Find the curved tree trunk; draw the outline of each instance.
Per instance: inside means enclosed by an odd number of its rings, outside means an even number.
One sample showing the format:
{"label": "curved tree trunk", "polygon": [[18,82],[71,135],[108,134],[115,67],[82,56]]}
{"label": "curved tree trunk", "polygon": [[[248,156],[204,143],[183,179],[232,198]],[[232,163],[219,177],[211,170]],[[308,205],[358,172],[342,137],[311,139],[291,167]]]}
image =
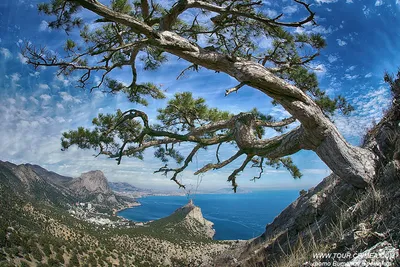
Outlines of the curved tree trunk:
{"label": "curved tree trunk", "polygon": [[363,188],[372,183],[376,173],[377,158],[375,154],[368,150],[359,147],[353,146],[344,140],[343,136],[338,132],[336,127],[332,126],[325,138],[317,148],[313,149],[317,154],[335,174],[350,184],[359,188]]}
{"label": "curved tree trunk", "polygon": [[[277,138],[272,141],[283,142],[288,149],[277,148],[274,152],[269,146],[264,155],[272,156],[285,156],[296,152],[301,149],[313,150],[328,166],[334,173],[354,186],[362,188],[371,183],[375,174],[376,165],[375,156],[371,151],[350,145],[345,140],[331,121],[324,114],[315,102],[306,93],[276,76],[260,64],[241,58],[234,57],[206,50],[194,43],[170,31],[157,31],[150,26],[128,15],[118,13],[96,1],[84,0],[73,0],[88,9],[109,20],[123,24],[131,28],[135,32],[145,35],[148,39],[148,44],[154,46],[188,61],[212,70],[223,72],[250,86],[259,90],[277,101],[295,118],[301,123],[301,132],[285,135],[281,139]],[[248,147],[262,145],[262,140],[255,142],[252,138]]]}

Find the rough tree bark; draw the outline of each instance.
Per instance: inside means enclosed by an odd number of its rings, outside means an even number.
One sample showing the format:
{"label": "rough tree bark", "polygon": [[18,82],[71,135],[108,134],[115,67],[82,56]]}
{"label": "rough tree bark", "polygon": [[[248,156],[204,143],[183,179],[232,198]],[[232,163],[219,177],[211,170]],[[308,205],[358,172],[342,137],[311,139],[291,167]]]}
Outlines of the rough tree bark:
{"label": "rough tree bark", "polygon": [[257,89],[275,100],[280,104],[296,119],[300,122],[301,126],[284,135],[267,140],[260,140],[255,137],[252,131],[252,125],[256,122],[251,116],[246,118],[238,118],[235,123],[235,140],[242,151],[256,155],[270,157],[278,157],[292,154],[302,149],[315,151],[333,172],[346,181],[356,187],[363,188],[374,180],[376,165],[376,157],[371,151],[350,145],[338,131],[335,126],[311,97],[301,90],[273,74],[261,64],[241,58],[228,56],[217,52],[209,51],[169,30],[173,20],[186,8],[193,7],[201,1],[181,1],[171,13],[165,17],[163,23],[160,23],[162,30],[155,30],[149,25],[130,16],[116,12],[96,1],[86,0],[71,0],[90,10],[109,21],[114,21],[129,27],[134,32],[145,35],[147,39],[147,44],[161,49],[176,56],[203,67],[230,75],[240,82]]}

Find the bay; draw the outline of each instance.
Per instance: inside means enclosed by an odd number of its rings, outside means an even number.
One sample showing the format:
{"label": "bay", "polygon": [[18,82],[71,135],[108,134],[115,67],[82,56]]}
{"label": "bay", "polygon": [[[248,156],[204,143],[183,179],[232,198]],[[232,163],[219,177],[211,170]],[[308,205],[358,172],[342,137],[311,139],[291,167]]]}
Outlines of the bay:
{"label": "bay", "polygon": [[[265,226],[272,221],[279,213],[299,196],[299,190],[269,190],[243,194],[202,194],[191,196],[195,204],[201,208],[204,217],[214,223],[214,228],[217,232],[213,239],[220,240],[226,240],[249,239],[261,235],[265,230]],[[146,222],[152,220],[156,220],[170,215],[178,208],[184,205],[188,202],[189,198],[185,196],[151,196],[138,199],[142,206],[130,208],[119,212],[118,215],[127,219],[137,222]]]}

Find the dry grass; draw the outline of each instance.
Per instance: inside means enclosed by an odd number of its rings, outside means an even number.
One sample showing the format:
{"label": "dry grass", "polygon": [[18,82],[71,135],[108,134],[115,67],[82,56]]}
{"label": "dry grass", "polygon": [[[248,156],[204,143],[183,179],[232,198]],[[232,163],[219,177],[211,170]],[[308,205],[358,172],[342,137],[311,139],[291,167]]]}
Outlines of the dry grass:
{"label": "dry grass", "polygon": [[[378,217],[384,202],[384,196],[381,191],[373,187],[372,187],[357,198],[356,204],[346,209],[340,207],[335,220],[331,222],[324,232],[324,235],[321,230],[319,230],[313,232],[310,227],[304,238],[299,235],[294,246],[289,245],[289,251],[287,252],[281,249],[283,256],[273,264],[270,266],[279,267],[287,267],[302,266],[306,263],[315,262],[313,255],[326,252],[333,248],[333,244],[339,242],[345,238],[346,233],[356,228],[357,225],[362,221],[363,217],[373,214]],[[261,265],[248,265],[250,267]],[[375,221],[373,217],[371,221]]]}

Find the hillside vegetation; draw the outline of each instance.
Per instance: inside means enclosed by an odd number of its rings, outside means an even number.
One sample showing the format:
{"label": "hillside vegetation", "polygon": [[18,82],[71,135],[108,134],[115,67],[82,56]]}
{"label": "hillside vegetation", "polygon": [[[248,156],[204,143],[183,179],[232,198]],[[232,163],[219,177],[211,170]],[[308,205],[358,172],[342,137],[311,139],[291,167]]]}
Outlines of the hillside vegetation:
{"label": "hillside vegetation", "polygon": [[[1,198],[0,231],[0,266],[173,266],[201,266],[208,265],[216,255],[230,246],[228,242],[213,241],[204,229],[205,225],[199,218],[191,215],[199,208],[189,204],[168,217],[143,226],[136,226],[132,223],[125,226],[99,225],[92,224],[74,217],[67,211],[69,203],[79,200],[67,194],[62,194],[58,188],[49,183],[26,165],[18,166],[3,162],[0,166],[0,194]],[[21,175],[21,171],[16,173],[15,169],[26,168],[24,173],[29,172],[31,176]],[[119,218],[108,216],[113,221]]]}

